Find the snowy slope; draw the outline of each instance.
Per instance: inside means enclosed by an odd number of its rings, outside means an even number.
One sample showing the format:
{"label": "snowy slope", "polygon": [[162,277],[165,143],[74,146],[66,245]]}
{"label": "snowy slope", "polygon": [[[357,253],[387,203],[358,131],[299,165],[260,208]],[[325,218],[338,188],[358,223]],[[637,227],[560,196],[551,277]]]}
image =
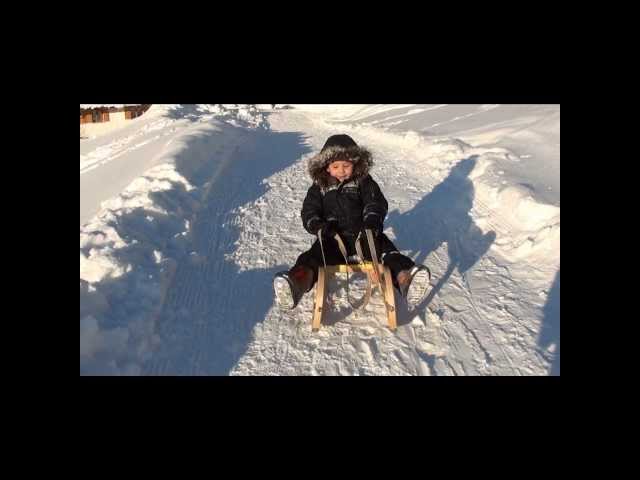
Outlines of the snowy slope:
{"label": "snowy slope", "polygon": [[253,115],[247,108],[238,109],[233,106],[194,105],[152,105],[145,114],[127,122],[126,126],[93,139],[80,139],[80,168],[81,184],[80,225],[84,224],[99,211],[101,203],[116,196],[133,181],[151,168],[164,162],[167,150],[181,149],[179,138],[186,136],[195,135],[198,130],[210,128],[209,121],[215,117],[234,125],[258,125],[262,120],[261,115]]}
{"label": "snowy slope", "polygon": [[[249,108],[223,110],[209,106],[153,106],[153,115],[136,119],[140,127],[91,145],[81,143],[81,168],[94,166],[95,175],[119,160],[113,153],[144,142],[150,124],[161,125],[152,139],[153,149],[143,154],[144,145],[120,155],[130,159],[120,167],[119,177],[130,182],[117,197],[98,191],[107,200],[81,228],[81,374],[381,375],[542,375],[559,372],[559,179],[551,197],[545,197],[545,164],[559,158],[559,106],[519,106],[519,110],[469,106],[466,115],[456,106],[307,106],[299,105],[293,110],[261,111]],[[414,311],[408,311],[399,299],[399,329],[395,335],[384,328],[384,314],[379,298],[374,297],[365,312],[352,312],[344,300],[344,283],[339,279],[332,287],[333,306],[326,325],[315,335],[310,330],[312,299],[308,294],[294,312],[282,312],[273,306],[271,280],[274,273],[289,267],[313,240],[300,225],[299,210],[309,184],[305,160],[319,150],[328,136],[342,131],[371,149],[377,161],[372,173],[391,204],[385,230],[403,252],[428,265],[434,274],[432,294]],[[475,124],[476,118],[494,111],[490,122]],[[81,214],[83,207],[83,183],[88,176],[81,173]],[[505,170],[510,161],[520,164],[520,169]],[[448,121],[447,130],[433,130]]]}
{"label": "snowy slope", "polygon": [[414,132],[431,139],[455,138],[473,146],[505,148],[505,156],[501,159],[494,159],[494,165],[499,168],[506,184],[526,183],[541,202],[559,205],[560,177],[560,109],[558,105],[422,105],[414,104],[409,105],[334,105],[327,109],[317,106],[298,105],[299,109],[315,112],[324,112],[337,125],[347,124],[365,126],[373,126],[383,130],[398,133]]}

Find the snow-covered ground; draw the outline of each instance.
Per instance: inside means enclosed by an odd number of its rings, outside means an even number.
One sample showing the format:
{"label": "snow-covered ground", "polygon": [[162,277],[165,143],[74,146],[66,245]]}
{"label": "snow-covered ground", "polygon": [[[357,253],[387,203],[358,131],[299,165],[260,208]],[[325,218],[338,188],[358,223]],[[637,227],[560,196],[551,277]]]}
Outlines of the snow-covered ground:
{"label": "snow-covered ground", "polygon": [[[80,374],[283,375],[559,375],[560,344],[559,305],[560,225],[559,167],[560,113],[559,105],[296,105],[290,110],[271,110],[268,106],[157,105],[119,131],[91,140],[81,140],[81,237]],[[398,297],[399,328],[395,334],[386,329],[382,304],[376,293],[366,310],[353,312],[345,301],[343,278],[332,284],[332,302],[326,323],[317,334],[310,332],[312,297],[309,293],[295,310],[283,313],[274,305],[271,280],[275,272],[289,267],[314,239],[303,230],[298,212],[310,183],[305,161],[319,150],[328,136],[344,132],[372,150],[376,163],[372,172],[390,202],[385,231],[403,252],[431,267],[433,289],[423,303],[410,312]]]}
{"label": "snow-covered ground", "polygon": [[179,138],[189,135],[205,135],[218,127],[208,122],[214,117],[239,126],[260,126],[261,116],[246,108],[238,110],[232,106],[196,105],[152,105],[145,114],[129,121],[120,129],[93,139],[80,139],[80,198],[80,225],[86,223],[100,210],[102,202],[112,199],[151,168],[166,162],[167,158],[183,148]]}

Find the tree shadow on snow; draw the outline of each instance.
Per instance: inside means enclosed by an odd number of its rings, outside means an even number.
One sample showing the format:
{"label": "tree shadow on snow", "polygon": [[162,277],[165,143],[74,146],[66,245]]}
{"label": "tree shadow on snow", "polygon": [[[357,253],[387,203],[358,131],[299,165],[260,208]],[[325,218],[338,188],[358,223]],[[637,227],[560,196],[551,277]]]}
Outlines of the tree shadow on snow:
{"label": "tree shadow on snow", "polygon": [[423,264],[429,255],[446,243],[450,262],[445,272],[438,278],[432,265],[426,264],[432,272],[432,288],[424,300],[409,312],[406,302],[396,295],[398,325],[406,325],[417,312],[426,321],[426,308],[446,283],[456,269],[463,276],[489,249],[497,235],[492,231],[483,234],[481,230],[473,221],[470,215],[475,193],[473,183],[468,177],[476,163],[478,157],[474,155],[462,160],[454,166],[447,177],[410,210],[402,214],[395,210],[388,215],[386,226],[392,226],[397,238],[396,246],[402,251],[407,250],[417,264]]}
{"label": "tree shadow on snow", "polygon": [[[131,264],[133,269],[116,278],[107,278],[93,285],[96,291],[90,292],[81,285],[81,315],[94,315],[105,332],[120,327],[128,330],[127,346],[116,352],[97,353],[81,362],[81,374],[105,374],[122,373],[127,362],[138,366],[131,372],[147,375],[227,375],[246,350],[254,327],[265,318],[273,303],[272,279],[275,272],[289,267],[282,265],[266,268],[247,266],[242,270],[227,256],[235,252],[242,226],[235,223],[237,208],[255,201],[267,191],[264,179],[290,166],[310,151],[301,132],[272,132],[265,129],[247,129],[227,125],[222,131],[199,132],[185,138],[186,148],[176,156],[176,169],[196,188],[188,192],[182,184],[171,180],[171,189],[150,194],[154,202],[166,209],[168,214],[137,208],[123,215],[112,225],[129,245],[113,252],[114,258],[123,264]],[[163,298],[159,297],[162,270],[175,272]],[[232,141],[238,145],[229,158],[225,157]],[[180,116],[199,115],[185,110]],[[185,219],[197,219],[191,224],[185,226]]]}

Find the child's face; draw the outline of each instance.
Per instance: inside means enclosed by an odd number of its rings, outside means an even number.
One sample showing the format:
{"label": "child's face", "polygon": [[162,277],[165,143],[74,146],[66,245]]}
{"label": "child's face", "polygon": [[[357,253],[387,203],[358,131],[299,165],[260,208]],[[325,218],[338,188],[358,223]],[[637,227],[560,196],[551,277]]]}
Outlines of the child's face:
{"label": "child's face", "polygon": [[353,165],[350,161],[338,160],[329,164],[326,169],[329,174],[333,177],[337,179],[341,182],[351,177],[353,170]]}

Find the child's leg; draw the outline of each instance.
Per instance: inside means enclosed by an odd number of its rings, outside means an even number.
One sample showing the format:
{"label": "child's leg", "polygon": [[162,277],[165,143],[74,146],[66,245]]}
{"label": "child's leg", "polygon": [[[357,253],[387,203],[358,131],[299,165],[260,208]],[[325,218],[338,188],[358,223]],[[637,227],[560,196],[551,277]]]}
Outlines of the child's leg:
{"label": "child's leg", "polygon": [[[311,249],[300,254],[294,266],[290,270],[276,273],[274,277],[273,284],[276,301],[281,309],[292,309],[296,307],[306,292],[310,291],[317,280],[318,276],[319,267],[324,265],[323,257],[319,242],[316,240]],[[341,262],[338,257],[339,253],[335,240],[331,240],[323,242],[324,252],[324,259],[326,259],[327,265],[334,265]]]}
{"label": "child's leg", "polygon": [[378,253],[379,259],[384,265],[388,266],[392,274],[392,278],[394,286],[398,287],[397,278],[398,273],[405,270],[410,270],[415,264],[412,259],[400,253],[395,246],[383,232],[378,238],[378,247],[380,251]]}
{"label": "child's leg", "polygon": [[296,307],[306,292],[310,291],[317,280],[318,270],[318,266],[312,248],[299,256],[294,266],[289,270],[276,273],[273,281],[274,291],[277,303],[281,309],[292,309]]}
{"label": "child's leg", "polygon": [[[303,269],[308,269],[313,272],[311,286],[310,284],[309,289],[314,285],[317,280],[319,267],[324,266],[322,251],[319,241],[316,239],[310,250],[303,252],[298,258],[294,266],[290,271],[292,275],[296,274],[303,275],[299,273]],[[333,240],[323,240],[324,258],[328,265],[336,265],[344,262],[344,261],[337,247],[337,243]]]}
{"label": "child's leg", "polygon": [[317,280],[318,274],[318,269],[319,265],[313,253],[312,248],[299,256],[294,266],[289,271],[290,275],[294,278],[306,276],[306,272],[309,272],[310,284],[305,281],[305,291],[310,290]]}
{"label": "child's leg", "polygon": [[425,296],[430,284],[431,273],[428,268],[422,265],[416,266],[412,259],[400,253],[386,235],[382,234],[379,239],[382,263],[389,267],[393,278],[393,284],[398,290],[401,296],[405,298],[410,306],[414,306],[420,303]]}

